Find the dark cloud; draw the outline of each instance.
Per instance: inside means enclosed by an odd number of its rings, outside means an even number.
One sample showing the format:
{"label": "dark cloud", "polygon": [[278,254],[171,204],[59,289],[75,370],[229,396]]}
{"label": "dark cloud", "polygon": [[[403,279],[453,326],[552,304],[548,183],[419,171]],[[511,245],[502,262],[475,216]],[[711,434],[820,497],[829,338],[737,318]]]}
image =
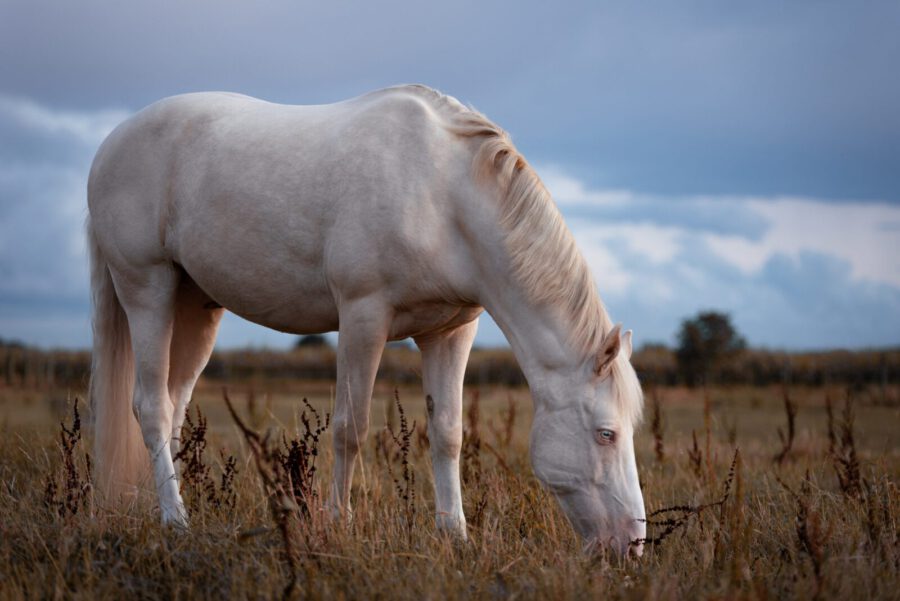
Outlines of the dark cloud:
{"label": "dark cloud", "polygon": [[0,82],[3,90],[64,108],[140,107],[166,95],[200,89],[228,89],[286,102],[325,102],[406,80],[426,82],[473,103],[510,130],[532,160],[561,163],[596,187],[623,187],[653,194],[789,194],[831,198],[866,198],[900,202],[900,80],[895,74],[900,47],[900,5],[893,2],[756,2],[738,7],[712,2],[672,3],[423,2],[319,3],[273,0],[261,3],[162,0],[136,3],[89,0],[80,2],[9,0],[0,7]]}
{"label": "dark cloud", "polygon": [[615,223],[647,223],[726,235],[736,235],[752,239],[758,238],[767,228],[768,224],[765,218],[743,207],[719,204],[714,197],[707,200],[675,197],[659,198],[642,198],[638,196],[629,199],[627,203],[610,206],[566,206],[563,211],[567,217],[587,219],[600,222]]}

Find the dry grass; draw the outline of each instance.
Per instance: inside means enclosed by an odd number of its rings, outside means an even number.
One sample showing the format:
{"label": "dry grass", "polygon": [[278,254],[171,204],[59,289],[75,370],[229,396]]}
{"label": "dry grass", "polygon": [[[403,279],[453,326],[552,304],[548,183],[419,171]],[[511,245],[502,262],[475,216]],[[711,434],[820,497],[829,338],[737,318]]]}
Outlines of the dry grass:
{"label": "dry grass", "polygon": [[[657,396],[659,427],[639,430],[636,444],[652,539],[641,561],[624,562],[600,554],[587,556],[550,496],[535,482],[526,457],[531,404],[524,389],[485,388],[467,397],[464,501],[471,537],[465,545],[435,533],[427,438],[414,423],[425,423],[422,392],[410,386],[399,390],[403,413],[395,404],[393,386],[380,387],[373,405],[373,431],[354,489],[354,519],[348,524],[331,522],[322,509],[331,463],[329,432],[323,428],[330,410],[328,385],[296,382],[269,396],[264,382],[255,382],[252,402],[249,387],[229,394],[243,427],[236,425],[217,390],[201,388],[185,438],[185,496],[193,507],[190,532],[162,529],[148,497],[126,512],[109,512],[96,504],[86,476],[90,468],[84,448],[89,439],[73,423],[72,404],[63,395],[0,389],[0,598],[416,598],[896,598],[900,589],[900,451],[897,407],[859,401],[828,411],[824,389],[791,389],[789,410],[780,389],[709,389],[708,393],[666,388]],[[778,438],[787,413],[794,424]],[[832,389],[830,396],[844,401],[845,392]],[[776,463],[772,458],[789,445],[789,451]]]}

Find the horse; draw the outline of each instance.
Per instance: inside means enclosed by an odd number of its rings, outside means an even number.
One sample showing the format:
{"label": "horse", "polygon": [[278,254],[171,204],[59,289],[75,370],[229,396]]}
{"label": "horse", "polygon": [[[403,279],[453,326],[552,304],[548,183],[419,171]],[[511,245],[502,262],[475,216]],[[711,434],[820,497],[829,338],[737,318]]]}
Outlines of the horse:
{"label": "horse", "polygon": [[481,312],[488,311],[505,335],[529,384],[534,410],[529,452],[534,474],[554,496],[585,544],[607,546],[624,555],[639,555],[647,527],[632,438],[643,404],[639,381],[631,364],[632,335],[611,322],[588,268],[547,189],[503,129],[460,101],[419,84],[386,88],[330,105],[281,105],[231,93],[195,93],[165,98],[138,112],[114,129],[97,150],[89,175],[87,233],[91,262],[93,345],[90,393],[94,416],[97,489],[113,504],[152,472],[163,524],[188,526],[173,459],[180,449],[179,435],[193,389],[212,352],[224,309],[258,324],[298,335],[338,330],[336,386],[332,421],[334,468],[326,506],[337,519],[349,517],[354,466],[367,435],[374,379],[386,341],[412,338],[419,348],[434,480],[436,528],[466,539],[459,466],[462,437],[463,376]]}

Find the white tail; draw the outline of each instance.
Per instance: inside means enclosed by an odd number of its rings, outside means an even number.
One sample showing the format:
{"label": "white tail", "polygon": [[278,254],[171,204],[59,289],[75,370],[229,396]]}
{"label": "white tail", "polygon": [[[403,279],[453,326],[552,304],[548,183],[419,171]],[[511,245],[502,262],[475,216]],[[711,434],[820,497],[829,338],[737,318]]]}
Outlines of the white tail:
{"label": "white tail", "polygon": [[115,505],[133,497],[137,486],[146,480],[149,473],[149,457],[142,438],[140,427],[133,413],[132,402],[134,383],[134,362],[127,317],[117,296],[107,263],[97,243],[92,227],[88,220],[87,235],[91,259],[91,286],[93,309],[93,350],[90,383],[89,387],[94,429],[95,480],[97,490],[108,503]]}

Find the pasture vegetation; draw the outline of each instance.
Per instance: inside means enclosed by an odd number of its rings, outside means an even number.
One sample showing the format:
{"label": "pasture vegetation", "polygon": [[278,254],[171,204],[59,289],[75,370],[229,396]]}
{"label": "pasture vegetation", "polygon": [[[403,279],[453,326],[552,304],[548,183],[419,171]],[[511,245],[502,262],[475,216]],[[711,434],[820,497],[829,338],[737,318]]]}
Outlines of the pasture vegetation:
{"label": "pasture vegetation", "polygon": [[463,544],[435,532],[424,401],[420,386],[379,383],[373,404],[371,433],[355,483],[353,520],[345,524],[328,520],[322,510],[330,469],[330,387],[319,382],[281,381],[231,384],[228,394],[239,422],[229,414],[219,383],[199,386],[185,431],[183,493],[192,512],[190,532],[160,528],[151,497],[142,498],[127,512],[104,510],[90,488],[89,435],[81,391],[0,387],[0,596],[4,598],[449,598],[897,598],[900,590],[900,446],[898,440],[900,390],[820,388],[647,389],[646,419],[636,438],[639,469],[651,524],[646,551],[639,562],[585,552],[550,495],[540,487],[530,471],[527,453],[531,408],[526,389],[495,386],[467,388],[462,474],[470,541]]}

